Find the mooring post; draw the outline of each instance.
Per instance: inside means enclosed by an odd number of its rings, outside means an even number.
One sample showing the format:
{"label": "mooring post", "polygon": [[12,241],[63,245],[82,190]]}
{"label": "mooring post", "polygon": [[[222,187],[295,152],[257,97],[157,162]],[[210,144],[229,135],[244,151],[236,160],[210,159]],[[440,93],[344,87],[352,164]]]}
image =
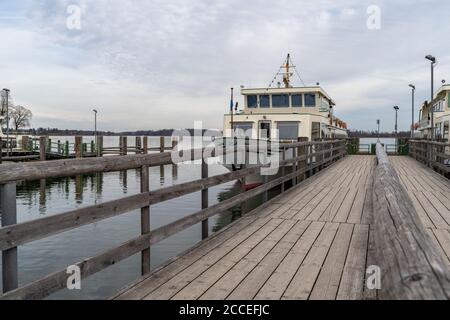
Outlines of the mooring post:
{"label": "mooring post", "polygon": [[139,154],[142,153],[141,141],[141,137],[140,136],[136,136],[135,139],[135,145],[136,151],[135,149],[135,154]]}
{"label": "mooring post", "polygon": [[96,153],[97,157],[102,157],[103,155],[103,136],[97,136],[96,139]]}
{"label": "mooring post", "polygon": [[165,138],[166,137],[162,136],[160,138],[160,151],[161,153],[165,151]]}
{"label": "mooring post", "polygon": [[[150,233],[150,206],[146,206],[141,208],[141,234],[144,235]],[[150,248],[146,248],[141,253],[141,271],[142,275],[148,274],[151,269],[150,252]],[[148,193],[150,188],[149,187],[149,166],[141,166],[141,175],[140,179],[141,181],[141,193]]]}
{"label": "mooring post", "polygon": [[82,158],[83,156],[83,149],[82,136],[76,136],[75,139],[75,157],[78,158]]}
{"label": "mooring post", "polygon": [[[16,182],[0,185],[0,202],[1,224],[2,228],[8,225],[13,225],[17,223],[16,194]],[[18,270],[17,251],[17,247],[16,247],[5,250],[2,251],[2,275],[3,293],[16,289],[18,286]]]}
{"label": "mooring post", "polygon": [[127,155],[128,153],[128,146],[127,137],[125,136],[123,137],[122,138],[122,155]]}
{"label": "mooring post", "polygon": [[45,161],[46,159],[46,138],[45,136],[41,136],[39,139],[39,145],[40,157],[40,161]]}
{"label": "mooring post", "polygon": [[148,138],[149,137],[145,136],[143,138],[143,154],[148,154]]}
{"label": "mooring post", "polygon": [[29,141],[29,137],[27,136],[23,136],[22,139],[22,150],[24,151],[28,151]]}

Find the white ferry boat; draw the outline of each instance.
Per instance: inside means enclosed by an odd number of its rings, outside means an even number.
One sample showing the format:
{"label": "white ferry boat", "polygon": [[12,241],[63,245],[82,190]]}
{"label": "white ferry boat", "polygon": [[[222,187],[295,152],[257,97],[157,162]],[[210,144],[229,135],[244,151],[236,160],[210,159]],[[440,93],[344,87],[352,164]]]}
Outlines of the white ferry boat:
{"label": "white ferry boat", "polygon": [[[309,141],[324,139],[341,138],[347,138],[347,124],[334,115],[335,103],[331,97],[318,84],[314,86],[303,86],[295,87],[290,83],[295,72],[298,76],[289,54],[269,87],[265,88],[246,88],[241,85],[241,93],[244,99],[243,110],[237,112],[237,106],[233,102],[233,91],[231,97],[230,112],[224,115],[224,127],[223,134],[224,138],[238,137],[243,139],[242,135],[253,140],[275,140],[281,143],[297,141],[299,137]],[[261,177],[256,177],[246,181],[246,188],[254,187],[261,183]],[[282,81],[271,87],[278,76],[282,76]],[[224,164],[228,169],[237,169],[234,165]]]}
{"label": "white ferry boat", "polygon": [[435,135],[435,139],[444,142],[450,143],[449,126],[450,128],[450,85],[448,84],[442,86],[436,93],[431,104],[427,101],[424,102],[421,107],[419,113],[419,118],[418,129],[420,132],[420,137],[426,139],[431,139],[431,106],[433,106]]}

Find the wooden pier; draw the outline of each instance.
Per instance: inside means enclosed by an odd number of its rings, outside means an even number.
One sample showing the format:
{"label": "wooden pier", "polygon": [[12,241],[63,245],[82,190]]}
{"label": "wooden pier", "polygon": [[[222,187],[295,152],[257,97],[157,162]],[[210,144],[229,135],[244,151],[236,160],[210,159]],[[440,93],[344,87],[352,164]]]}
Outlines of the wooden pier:
{"label": "wooden pier", "polygon": [[[32,221],[17,224],[11,215],[0,231],[0,248],[3,252],[3,281],[9,283],[2,299],[40,299],[65,287],[68,276],[65,269],[20,287],[12,279],[17,276],[17,246],[136,209],[141,209],[142,235],[106,252],[78,263],[83,279],[138,252],[142,255],[142,277],[112,298],[119,299],[450,299],[450,203],[449,180],[413,158],[406,156],[388,157],[381,145],[377,145],[376,155],[361,155],[345,156],[347,148],[345,140],[318,142],[301,142],[284,145],[282,154],[291,149],[294,157],[281,160],[282,176],[210,207],[205,199],[209,187],[245,177],[260,170],[262,166],[250,167],[218,176],[208,177],[205,162],[202,166],[202,179],[150,192],[146,183],[142,184],[140,194]],[[142,181],[148,181],[148,166],[172,164],[169,152],[156,154],[84,159],[5,165],[0,173],[0,182],[6,187],[21,179],[31,180],[94,172],[101,172],[140,168]],[[152,245],[197,223],[207,226],[208,218],[278,186],[284,192],[213,235],[209,235],[207,227],[202,228],[202,241],[194,247],[155,270],[150,270],[149,251]],[[193,192],[202,192],[202,210],[165,226],[150,231],[150,206]],[[375,288],[367,285],[374,266],[379,269],[380,283]],[[192,150],[189,159],[202,159],[201,151]],[[15,204],[6,201],[4,205],[11,209]]]}

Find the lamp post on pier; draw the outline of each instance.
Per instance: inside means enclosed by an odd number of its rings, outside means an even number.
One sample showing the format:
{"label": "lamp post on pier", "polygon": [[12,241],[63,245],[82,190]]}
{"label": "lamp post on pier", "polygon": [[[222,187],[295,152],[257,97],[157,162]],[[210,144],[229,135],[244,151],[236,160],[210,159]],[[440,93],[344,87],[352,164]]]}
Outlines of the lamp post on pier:
{"label": "lamp post on pier", "polygon": [[399,107],[397,106],[392,107],[394,108],[395,112],[395,148],[397,152],[398,138],[398,113]]}
{"label": "lamp post on pier", "polygon": [[412,90],[412,114],[411,131],[411,139],[415,138],[414,137],[414,108],[415,96],[415,92],[416,88],[415,85],[411,84],[409,84],[409,88],[410,86]]}
{"label": "lamp post on pier", "polygon": [[436,59],[435,57],[431,55],[428,55],[424,58],[431,62],[431,96],[430,100],[431,110],[431,140],[434,140],[435,136],[434,119],[434,108],[433,104],[434,94],[434,66],[436,63]]}
{"label": "lamp post on pier", "polygon": [[97,135],[97,115],[98,111],[95,109],[91,110],[94,112],[94,141],[96,141]]}

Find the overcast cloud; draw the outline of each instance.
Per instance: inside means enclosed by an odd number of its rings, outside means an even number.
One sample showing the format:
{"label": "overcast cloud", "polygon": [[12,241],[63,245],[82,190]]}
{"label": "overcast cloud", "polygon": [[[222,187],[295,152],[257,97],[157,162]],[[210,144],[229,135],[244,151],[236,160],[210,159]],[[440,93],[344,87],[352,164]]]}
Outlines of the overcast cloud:
{"label": "overcast cloud", "polygon": [[[228,109],[229,87],[250,86],[267,87],[289,51],[304,81],[309,86],[319,82],[336,102],[336,113],[349,123],[350,129],[375,129],[375,119],[381,118],[383,130],[393,130],[394,105],[400,105],[400,129],[408,130],[411,117],[409,82],[417,85],[417,105],[430,97],[429,65],[423,57],[431,52],[440,60],[436,68],[436,88],[444,78],[450,81],[449,2],[429,0],[364,1],[358,0],[320,1],[154,0],[101,0],[83,1],[49,0],[31,1],[21,0],[0,2],[0,35],[3,43],[0,52],[0,86],[9,88],[16,103],[30,107],[34,113],[33,126],[88,129],[92,127],[92,107],[99,109],[100,130],[124,130],[192,127],[194,120],[204,120],[206,127],[221,128],[223,115]],[[66,27],[67,7],[75,3],[82,9],[80,30],[71,30]],[[381,30],[369,30],[366,25],[369,5],[378,5],[381,10]]]}

